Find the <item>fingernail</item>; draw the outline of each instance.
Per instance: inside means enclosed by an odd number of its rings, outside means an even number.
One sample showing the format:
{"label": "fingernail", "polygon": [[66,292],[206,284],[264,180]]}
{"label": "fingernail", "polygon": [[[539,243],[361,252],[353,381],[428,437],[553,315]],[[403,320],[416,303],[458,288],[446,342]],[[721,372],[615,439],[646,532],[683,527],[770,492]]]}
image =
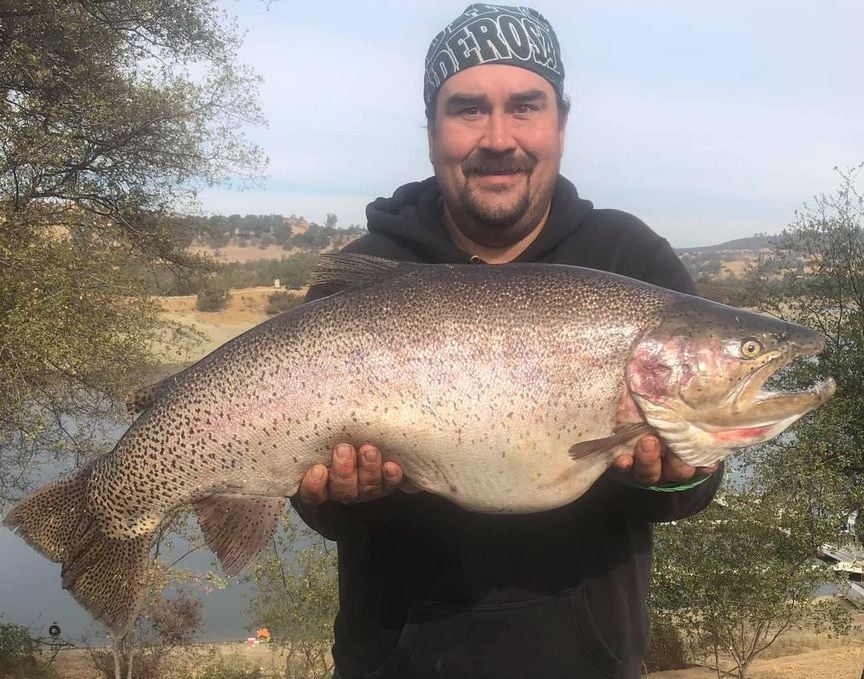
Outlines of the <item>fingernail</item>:
{"label": "fingernail", "polygon": [[312,476],[313,480],[318,481],[322,481],[326,473],[326,468],[320,465],[316,465],[312,470]]}
{"label": "fingernail", "polygon": [[353,450],[351,446],[346,444],[340,444],[336,449],[335,453],[338,459],[345,461],[349,459],[354,455]]}
{"label": "fingernail", "polygon": [[378,451],[374,448],[366,448],[363,452],[363,457],[365,461],[369,463],[375,463],[378,459]]}

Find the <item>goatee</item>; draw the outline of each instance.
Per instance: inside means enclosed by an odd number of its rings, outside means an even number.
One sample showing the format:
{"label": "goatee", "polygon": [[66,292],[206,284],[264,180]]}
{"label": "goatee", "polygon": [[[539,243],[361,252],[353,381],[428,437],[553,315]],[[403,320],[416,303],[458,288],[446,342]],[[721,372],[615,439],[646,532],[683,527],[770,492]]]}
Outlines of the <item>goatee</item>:
{"label": "goatee", "polygon": [[[516,156],[515,152],[496,153],[480,150],[466,158],[462,164],[462,171],[466,180],[460,196],[467,215],[477,223],[487,228],[498,230],[511,227],[524,217],[529,208],[530,185],[531,173],[538,162],[530,155]],[[520,190],[520,195],[508,201],[495,201],[491,204],[483,199],[481,193],[472,187],[471,178],[477,176],[511,175],[522,174],[525,178],[525,185]]]}

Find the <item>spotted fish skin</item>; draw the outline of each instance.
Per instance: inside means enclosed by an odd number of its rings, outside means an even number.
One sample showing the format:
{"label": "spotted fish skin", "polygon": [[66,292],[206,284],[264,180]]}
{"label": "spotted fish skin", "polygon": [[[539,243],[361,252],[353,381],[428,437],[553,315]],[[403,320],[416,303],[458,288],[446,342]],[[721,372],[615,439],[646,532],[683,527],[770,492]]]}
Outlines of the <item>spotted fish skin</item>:
{"label": "spotted fish skin", "polygon": [[[293,495],[310,465],[329,462],[331,447],[340,442],[375,442],[386,458],[398,462],[415,487],[444,496],[471,510],[499,513],[527,513],[558,507],[579,497],[632,442],[625,440],[587,455],[570,455],[575,443],[610,439],[624,425],[645,422],[626,384],[633,350],[682,303],[710,316],[720,306],[611,274],[570,266],[529,264],[494,266],[396,264],[366,257],[334,257],[330,276],[359,283],[339,293],[293,309],[241,335],[154,390],[151,403],[110,452],[73,478],[48,485],[14,507],[4,521],[47,557],[63,563],[63,584],[92,613],[119,634],[131,626],[143,594],[149,541],[169,510],[192,503],[208,543],[230,575],[241,570],[256,557],[276,526],[286,497]],[[131,577],[119,577],[118,562]]]}
{"label": "spotted fish skin", "polygon": [[[554,489],[537,498],[536,481],[522,481],[525,469],[549,479],[553,470],[535,470],[542,455],[554,456],[558,472],[573,468],[565,452],[574,441],[607,435],[614,425],[630,348],[642,330],[647,309],[661,310],[669,293],[656,288],[635,288],[623,278],[618,300],[586,294],[585,280],[574,279],[571,268],[527,270],[516,276],[476,267],[429,268],[392,279],[392,287],[366,286],[299,308],[236,339],[176,379],[171,390],[137,420],[110,455],[98,460],[89,486],[104,527],[114,537],[130,537],[150,530],[181,497],[185,502],[216,492],[282,497],[293,495],[304,472],[314,463],[327,461],[334,443],[375,441],[389,458],[400,460],[408,477],[425,489],[451,496],[457,502],[479,511],[538,511],[569,500],[575,489]],[[502,469],[500,487],[491,488],[486,463]],[[133,499],[132,507],[117,502],[118,496]],[[502,451],[514,458],[502,464]],[[621,323],[628,316],[641,322]]]}

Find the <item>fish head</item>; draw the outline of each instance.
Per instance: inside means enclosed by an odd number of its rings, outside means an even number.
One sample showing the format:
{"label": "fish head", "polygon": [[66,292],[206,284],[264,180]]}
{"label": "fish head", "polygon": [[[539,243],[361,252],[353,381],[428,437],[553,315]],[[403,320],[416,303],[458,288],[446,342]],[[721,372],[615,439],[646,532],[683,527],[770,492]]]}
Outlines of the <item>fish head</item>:
{"label": "fish head", "polygon": [[825,337],[812,329],[772,317],[723,305],[686,295],[670,305],[660,323],[642,337],[635,348],[627,368],[627,382],[630,393],[650,425],[683,460],[695,466],[711,465],[739,449],[774,438],[805,414],[826,402],[835,392],[835,382],[829,378],[802,390],[777,391],[765,389],[765,383],[793,360],[818,355],[825,347]]}

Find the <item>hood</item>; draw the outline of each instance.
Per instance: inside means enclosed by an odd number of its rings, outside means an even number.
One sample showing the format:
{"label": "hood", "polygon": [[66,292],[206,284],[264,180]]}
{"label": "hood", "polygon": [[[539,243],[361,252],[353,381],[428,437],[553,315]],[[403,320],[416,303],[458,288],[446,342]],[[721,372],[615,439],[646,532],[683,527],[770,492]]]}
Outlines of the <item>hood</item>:
{"label": "hood", "polygon": [[[420,262],[465,263],[470,262],[470,256],[452,242],[443,224],[442,196],[436,179],[431,177],[425,180],[404,185],[397,189],[391,197],[377,199],[368,205],[366,211],[369,232],[389,239],[401,248],[411,251]],[[514,262],[536,262],[545,260],[563,240],[579,229],[583,221],[593,210],[592,202],[580,198],[574,185],[560,175],[552,200],[550,215],[541,233]]]}

